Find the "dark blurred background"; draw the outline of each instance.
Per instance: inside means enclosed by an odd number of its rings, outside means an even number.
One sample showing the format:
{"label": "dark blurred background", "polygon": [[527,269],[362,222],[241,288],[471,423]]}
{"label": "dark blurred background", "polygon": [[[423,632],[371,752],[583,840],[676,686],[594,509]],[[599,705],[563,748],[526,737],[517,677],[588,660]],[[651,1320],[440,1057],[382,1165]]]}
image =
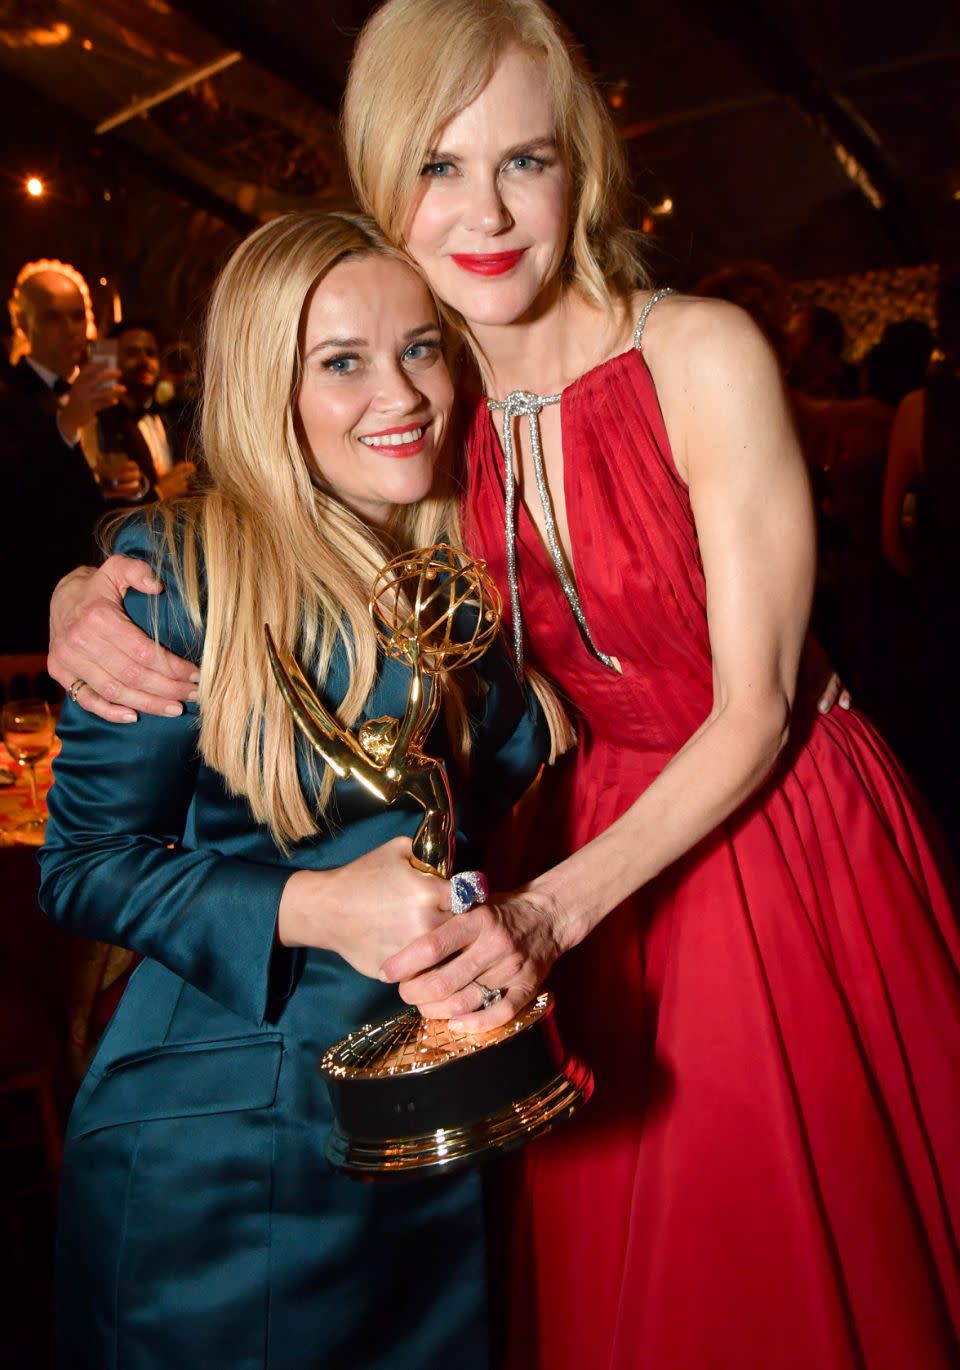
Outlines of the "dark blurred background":
{"label": "dark blurred background", "polygon": [[[960,252],[960,6],[943,0],[918,0],[910,5],[861,0],[675,0],[625,5],[621,0],[560,0],[556,6],[577,34],[606,92],[630,156],[640,219],[647,221],[657,275],[683,286],[730,259],[763,258],[792,282],[821,283],[828,278],[941,261]],[[238,234],[263,217],[298,205],[342,202],[348,197],[335,135],[338,105],[353,36],[372,7],[368,0],[235,0],[229,5],[196,0],[0,0],[0,278],[11,280],[22,261],[41,255],[70,259],[89,279],[102,315],[116,289],[128,314],[147,310],[169,328],[183,329],[194,317],[212,272]],[[44,183],[36,199],[24,189],[30,176]],[[929,309],[929,283],[916,290]]]}

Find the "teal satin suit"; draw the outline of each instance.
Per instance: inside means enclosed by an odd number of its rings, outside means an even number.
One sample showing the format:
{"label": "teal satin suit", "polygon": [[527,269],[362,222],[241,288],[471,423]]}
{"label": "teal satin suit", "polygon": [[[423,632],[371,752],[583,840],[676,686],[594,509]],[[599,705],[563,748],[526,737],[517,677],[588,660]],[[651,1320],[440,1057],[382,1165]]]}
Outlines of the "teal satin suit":
{"label": "teal satin suit", "polygon": [[[398,834],[414,835],[421,811],[401,804],[385,809],[353,782],[337,783],[334,823],[285,857],[197,753],[197,707],[174,720],[144,716],[134,725],[110,725],[66,702],[42,866],[41,902],[49,914],[73,931],[135,949],[143,955],[79,1091],[68,1129],[58,1243],[58,1331],[61,1365],[80,1370],[482,1370],[488,1365],[484,1223],[478,1173],[396,1182],[359,1182],[337,1175],[324,1158],[331,1108],[316,1066],[324,1048],[363,1021],[390,1013],[399,1003],[395,988],[364,977],[331,952],[289,952],[274,945],[278,902],[291,870],[339,867]],[[546,735],[536,704],[523,696],[504,654],[494,649],[480,665],[488,687],[476,707],[474,758],[469,784],[454,782],[459,866],[477,863],[484,831],[529,782],[543,758]],[[153,560],[167,589],[158,601],[130,591],[125,602],[132,618],[177,653],[199,661],[202,643],[187,621],[170,575],[138,516],[123,527],[116,550]],[[367,716],[402,715],[410,675],[402,665],[384,660]],[[343,659],[337,659],[321,692],[334,707],[343,690]],[[438,723],[426,749],[445,756],[448,743]]]}

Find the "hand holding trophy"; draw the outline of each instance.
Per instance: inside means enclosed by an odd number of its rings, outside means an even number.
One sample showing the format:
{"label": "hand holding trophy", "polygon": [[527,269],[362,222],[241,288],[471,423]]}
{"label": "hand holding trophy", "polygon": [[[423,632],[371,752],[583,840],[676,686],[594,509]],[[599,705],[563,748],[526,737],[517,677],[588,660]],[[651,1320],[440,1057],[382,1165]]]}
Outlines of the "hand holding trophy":
{"label": "hand holding trophy", "polygon": [[[591,1071],[565,1053],[559,1040],[551,995],[545,991],[508,1024],[483,1034],[453,1033],[445,1021],[427,1020],[410,1007],[382,1022],[364,1026],[326,1051],[321,1067],[331,1092],[335,1118],[329,1149],[330,1158],[341,1170],[369,1176],[463,1164],[490,1150],[523,1143],[571,1113],[591,1095]],[[454,843],[452,800],[443,762],[425,754],[422,747],[439,710],[444,672],[477,660],[497,635],[502,614],[501,598],[483,563],[443,544],[407,553],[381,568],[371,593],[370,608],[382,650],[411,667],[411,683],[404,717],[367,720],[355,733],[341,726],[318,699],[292,655],[278,649],[267,626],[267,647],[274,674],[298,728],[339,777],[351,776],[386,805],[406,794],[425,810],[413,842],[413,864],[446,879],[453,875]],[[481,884],[472,874],[454,876],[454,909],[469,907],[469,887]]]}

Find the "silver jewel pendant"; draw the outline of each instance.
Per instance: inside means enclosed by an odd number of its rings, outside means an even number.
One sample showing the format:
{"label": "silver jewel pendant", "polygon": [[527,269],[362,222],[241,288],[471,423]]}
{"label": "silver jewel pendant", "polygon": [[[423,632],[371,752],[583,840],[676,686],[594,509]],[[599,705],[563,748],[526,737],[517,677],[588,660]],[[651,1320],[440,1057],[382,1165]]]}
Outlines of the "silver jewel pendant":
{"label": "silver jewel pendant", "polygon": [[516,540],[516,483],[513,426],[515,419],[526,416],[529,422],[536,483],[544,515],[549,554],[562,589],[576,620],[585,643],[594,656],[610,669],[620,673],[613,658],[599,649],[592,638],[579,595],[561,547],[544,467],[539,415],[544,406],[561,403],[561,395],[541,396],[519,389],[509,393],[503,401],[488,401],[489,410],[503,409],[503,443],[505,478],[505,523],[507,567],[513,628],[514,651],[518,672],[523,671],[523,637],[517,569]]}

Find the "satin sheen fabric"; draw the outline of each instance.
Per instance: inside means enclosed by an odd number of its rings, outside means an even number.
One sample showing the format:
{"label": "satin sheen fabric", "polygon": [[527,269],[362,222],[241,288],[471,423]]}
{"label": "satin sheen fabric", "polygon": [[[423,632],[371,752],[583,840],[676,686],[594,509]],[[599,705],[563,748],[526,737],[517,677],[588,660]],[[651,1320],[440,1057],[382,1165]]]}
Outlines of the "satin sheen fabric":
{"label": "satin sheen fabric", "polygon": [[[399,834],[413,836],[422,812],[410,803],[381,807],[355,781],[336,784],[335,822],[285,857],[197,753],[197,706],[176,720],[143,716],[133,725],[107,724],[66,702],[42,866],[41,903],[72,931],[133,948],[144,955],[99,1046],[70,1116],[63,1181],[57,1273],[59,1365],[81,1370],[415,1370],[447,1364],[483,1370],[489,1365],[484,1226],[478,1174],[367,1184],[335,1175],[323,1155],[332,1116],[317,1066],[322,1050],[347,1032],[401,1006],[395,988],[364,977],[331,952],[291,953],[273,945],[278,904],[290,871],[340,866]],[[475,708],[476,750],[469,787],[454,780],[459,860],[479,864],[478,838],[529,782],[543,758],[545,733],[535,704],[524,701],[504,652],[491,651],[481,663],[489,688]],[[188,622],[169,566],[159,565],[166,593],[155,599],[128,592],[127,611],[143,627],[176,652],[198,661],[203,643]],[[386,660],[368,704],[368,717],[403,714],[410,679],[406,667]],[[122,529],[116,550],[158,562],[141,516]],[[344,660],[340,654],[320,690],[331,708],[343,696]],[[447,756],[448,742],[440,723],[427,739],[430,753]],[[301,750],[301,776],[308,794],[314,783]]]}
{"label": "satin sheen fabric", "polygon": [[[835,708],[826,718],[799,706],[789,750],[764,790],[687,856],[607,917],[585,942],[558,962],[553,977],[565,1040],[597,1073],[595,1098],[572,1123],[529,1147],[512,1165],[503,1220],[512,1222],[512,1260],[506,1275],[510,1370],[943,1370],[960,1363],[957,1225],[960,1214],[960,941],[944,884],[897,764],[864,717]],[[581,747],[543,778],[537,864],[561,859],[607,827],[653,779],[710,712],[712,684],[704,579],[687,491],[674,465],[652,380],[640,352],[631,350],[594,369],[564,392],[561,405],[565,491],[576,580],[594,641],[624,666],[619,678],[587,652],[529,513],[519,506],[518,564],[527,655],[565,691],[580,716]],[[483,403],[469,431],[468,542],[506,588],[502,451]]]}

